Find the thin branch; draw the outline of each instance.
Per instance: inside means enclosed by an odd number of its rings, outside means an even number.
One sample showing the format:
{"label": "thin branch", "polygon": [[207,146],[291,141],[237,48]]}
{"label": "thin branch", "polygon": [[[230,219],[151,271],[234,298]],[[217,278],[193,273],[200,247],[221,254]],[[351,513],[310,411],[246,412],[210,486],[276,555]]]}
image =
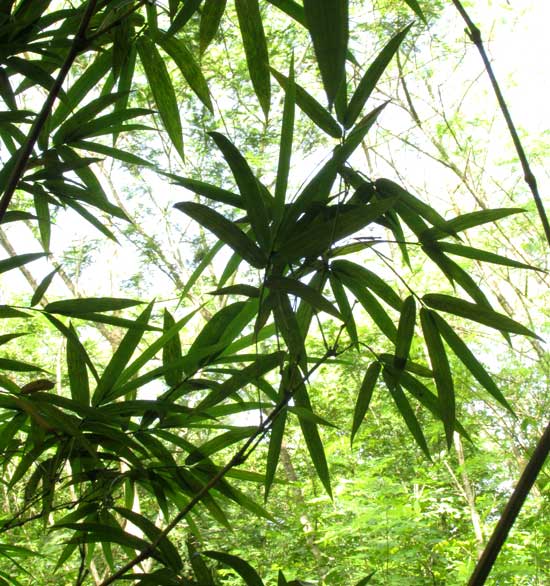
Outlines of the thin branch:
{"label": "thin branch", "polygon": [[549,451],[550,441],[550,423],[539,441],[513,493],[510,498],[478,563],[467,586],[483,586],[506,539],[523,505],[543,466]]}
{"label": "thin branch", "polygon": [[42,131],[65,80],[79,52],[84,49],[87,44],[86,35],[86,30],[95,11],[98,0],[89,0],[78,30],[73,39],[72,45],[48,94],[41,110],[34,122],[26,141],[22,146],[8,180],[6,189],[0,201],[0,222],[2,221],[20,180],[25,172],[27,165],[39,136]]}
{"label": "thin branch", "polygon": [[536,205],[546,238],[547,242],[550,247],[550,224],[539,193],[536,179],[531,169],[507,105],[495,75],[483,43],[480,31],[471,19],[459,0],[451,0],[467,25],[467,34],[478,49],[490,80],[502,113],[504,117],[522,167],[525,181],[529,187]]}

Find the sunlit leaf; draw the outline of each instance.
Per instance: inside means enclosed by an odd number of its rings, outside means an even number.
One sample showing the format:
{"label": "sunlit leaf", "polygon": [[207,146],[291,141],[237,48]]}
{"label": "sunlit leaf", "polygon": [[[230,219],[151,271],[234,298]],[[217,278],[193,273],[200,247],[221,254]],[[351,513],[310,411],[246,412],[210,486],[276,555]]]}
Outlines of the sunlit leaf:
{"label": "sunlit leaf", "polygon": [[368,410],[373,393],[380,373],[381,367],[380,362],[376,361],[369,365],[365,374],[358,394],[354,411],[350,442],[353,443],[354,438]]}

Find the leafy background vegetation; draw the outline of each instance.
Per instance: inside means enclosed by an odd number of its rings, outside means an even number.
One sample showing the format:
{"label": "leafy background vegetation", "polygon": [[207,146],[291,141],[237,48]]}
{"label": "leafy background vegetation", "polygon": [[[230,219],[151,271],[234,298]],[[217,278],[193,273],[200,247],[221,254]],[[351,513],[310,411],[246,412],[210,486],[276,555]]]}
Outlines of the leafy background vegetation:
{"label": "leafy background vegetation", "polygon": [[[546,329],[547,249],[507,131],[498,118],[462,115],[477,99],[494,100],[488,90],[473,82],[469,38],[451,26],[447,3],[286,0],[89,1],[9,0],[0,5],[0,224],[2,295],[0,310],[0,444],[3,466],[0,583],[11,584],[280,584],[466,584],[513,487],[546,423],[548,408]],[[549,578],[548,471],[543,469],[492,572],[492,584],[546,584]],[[546,158],[544,142],[525,137],[537,172]]]}

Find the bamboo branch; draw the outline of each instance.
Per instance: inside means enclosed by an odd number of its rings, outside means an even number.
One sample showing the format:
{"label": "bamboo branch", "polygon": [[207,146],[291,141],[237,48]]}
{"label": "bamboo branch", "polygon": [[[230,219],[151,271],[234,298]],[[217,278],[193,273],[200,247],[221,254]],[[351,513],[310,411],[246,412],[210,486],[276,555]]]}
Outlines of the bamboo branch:
{"label": "bamboo branch", "polygon": [[21,148],[8,180],[6,189],[0,201],[0,223],[4,217],[18,184],[24,173],[34,147],[57,99],[63,84],[78,54],[87,44],[86,31],[96,8],[98,0],[89,0],[78,30],[73,39],[71,47],[48,94],[41,110],[34,122],[27,138]]}
{"label": "bamboo branch", "polygon": [[550,440],[550,423],[539,441],[525,469],[498,522],[488,543],[483,552],[469,581],[467,586],[483,586],[506,539],[543,465],[549,452]]}
{"label": "bamboo branch", "polygon": [[268,417],[260,424],[254,432],[223,467],[197,492],[189,502],[156,537],[150,544],[131,560],[102,582],[99,586],[107,586],[119,579],[138,564],[152,556],[160,543],[218,483],[231,469],[244,463],[260,442],[270,430],[275,420],[286,407],[301,384],[305,383],[316,370],[324,363],[326,359],[337,354],[336,350],[332,348],[327,351],[309,370],[298,382],[295,387],[290,389],[275,407]]}
{"label": "bamboo branch", "polygon": [[501,90],[484,46],[479,28],[473,22],[459,0],[451,0],[467,25],[467,33],[479,52],[490,80],[500,108],[505,120],[523,170],[525,181],[529,187],[536,205],[546,238],[547,242],[550,247],[550,225],[538,188],[535,176],[532,172],[524,150],[520,140],[515,126],[512,120],[510,112]]}

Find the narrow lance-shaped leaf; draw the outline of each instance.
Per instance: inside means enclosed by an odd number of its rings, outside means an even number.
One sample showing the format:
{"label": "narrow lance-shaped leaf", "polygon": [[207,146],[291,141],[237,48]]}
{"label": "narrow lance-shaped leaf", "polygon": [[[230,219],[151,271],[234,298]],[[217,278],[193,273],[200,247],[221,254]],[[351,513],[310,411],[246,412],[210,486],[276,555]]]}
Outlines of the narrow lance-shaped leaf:
{"label": "narrow lance-shaped leaf", "polygon": [[50,248],[51,226],[50,212],[47,197],[36,194],[34,196],[34,204],[36,215],[38,219],[38,223],[41,242],[44,249],[47,252]]}
{"label": "narrow lance-shaped leaf", "polygon": [[424,23],[427,23],[427,21],[419,3],[418,0],[404,0],[406,3],[415,13]]}
{"label": "narrow lance-shaped leaf", "polygon": [[267,120],[269,112],[271,91],[270,83],[269,60],[266,40],[258,0],[235,0],[235,4],[249,72],[254,89]]}
{"label": "narrow lance-shaped leaf", "polygon": [[349,30],[348,15],[348,0],[304,0],[304,8],[307,27],[311,36],[329,105],[333,104],[339,88],[345,77],[345,64],[347,51]]}
{"label": "narrow lance-shaped leaf", "polygon": [[0,261],[0,273],[6,272],[13,269],[18,268],[30,262],[32,262],[47,255],[47,253],[27,253],[29,254],[24,254],[5,259]]}
{"label": "narrow lance-shaped leaf", "polygon": [[354,411],[350,442],[353,444],[353,440],[368,410],[375,386],[379,376],[381,368],[380,362],[376,361],[370,364],[364,376],[358,395]]}
{"label": "narrow lance-shaped leaf", "polygon": [[271,237],[268,225],[268,215],[264,205],[262,196],[260,192],[260,186],[246,160],[236,147],[222,134],[215,132],[211,132],[210,135],[220,150],[231,169],[246,207],[247,214],[254,234],[261,249],[266,253],[270,250]]}
{"label": "narrow lance-shaped leaf", "polygon": [[171,57],[178,67],[192,90],[208,109],[213,113],[213,107],[207,83],[199,65],[196,61],[192,53],[182,39],[164,35],[159,37],[156,37],[157,41],[166,53]]}
{"label": "narrow lance-shaped leaf", "polygon": [[266,462],[266,469],[264,489],[264,500],[267,501],[270,490],[275,478],[275,476],[279,460],[287,417],[287,410],[284,408],[279,411],[272,424],[268,452]]}
{"label": "narrow lance-shaped leaf", "polygon": [[182,159],[184,159],[182,128],[175,91],[164,61],[153,42],[145,36],[141,36],[137,43],[138,51],[156,105],[161,119],[173,145]]}
{"label": "narrow lance-shaped leaf", "polygon": [[506,316],[481,305],[471,303],[462,299],[443,294],[427,294],[423,296],[423,300],[430,308],[453,314],[465,318],[501,331],[533,337],[540,339],[536,334],[524,326]]}
{"label": "narrow lance-shaped leaf", "polygon": [[411,295],[404,300],[401,312],[397,333],[394,364],[398,370],[404,369],[408,357],[411,344],[414,333],[414,329],[416,317],[416,305],[414,297]]}
{"label": "narrow lance-shaped leaf", "polygon": [[259,249],[251,238],[250,238],[234,224],[217,212],[201,204],[190,202],[182,202],[174,205],[175,208],[183,212],[216,235],[222,242],[229,246],[245,260],[253,266],[257,268],[263,268],[267,262],[267,257],[260,248]]}
{"label": "narrow lance-shaped leaf", "polygon": [[186,0],[180,10],[175,16],[169,29],[168,30],[168,35],[173,35],[183,28],[199,8],[203,0]]}
{"label": "narrow lance-shaped leaf", "polygon": [[353,345],[358,349],[358,337],[357,328],[350,303],[345,290],[338,276],[332,273],[329,276],[331,288],[335,299],[338,306],[348,334]]}
{"label": "narrow lance-shaped leaf", "polygon": [[[342,129],[338,123],[324,107],[300,85],[294,82],[296,97],[296,103],[303,112],[322,130],[332,137],[337,139],[342,137]],[[289,84],[289,79],[271,67],[271,72],[277,81],[286,92]]]}
{"label": "narrow lance-shaped leaf", "polygon": [[269,277],[265,284],[269,288],[275,290],[284,291],[289,294],[299,297],[311,305],[315,309],[328,313],[339,319],[343,318],[340,313],[331,302],[326,299],[319,291],[297,280],[285,277]]}
{"label": "narrow lance-shaped leaf", "polygon": [[439,331],[449,346],[466,367],[482,386],[499,402],[512,413],[514,411],[490,375],[464,342],[444,319],[433,311],[432,316]]}
{"label": "narrow lance-shaped leaf", "polygon": [[202,11],[199,32],[199,37],[200,53],[203,54],[217,33],[221,19],[225,10],[227,0],[205,0]]}
{"label": "narrow lance-shaped leaf", "polygon": [[356,89],[347,108],[344,119],[344,124],[345,128],[351,128],[360,114],[366,102],[372,93],[381,76],[397,51],[412,25],[409,25],[393,37],[382,50],[368,68]]}
{"label": "narrow lance-shaped leaf", "polygon": [[90,401],[89,380],[85,361],[81,351],[81,345],[76,344],[77,335],[72,325],[68,326],[75,337],[67,337],[67,364],[71,394],[72,399],[83,405],[89,406]]}
{"label": "narrow lance-shaped leaf", "polygon": [[213,551],[206,551],[201,555],[205,555],[222,563],[230,567],[238,573],[244,581],[247,586],[264,586],[264,584],[260,577],[248,562],[236,556],[225,553]]}
{"label": "narrow lance-shaped leaf", "polygon": [[278,165],[275,192],[275,206],[274,210],[275,224],[278,224],[283,215],[286,195],[292,150],[295,111],[296,91],[294,76],[294,55],[292,55],[289,70],[288,82],[286,86],[283,113],[283,117],[281,133]]}
{"label": "narrow lance-shaped leaf", "polygon": [[76,316],[89,313],[112,311],[128,308],[142,303],[141,301],[129,299],[111,298],[103,297],[97,298],[84,298],[65,300],[50,303],[43,309],[49,313],[56,313],[73,316]]}
{"label": "narrow lance-shaped leaf", "polygon": [[453,433],[455,428],[456,412],[455,396],[452,376],[445,348],[441,339],[433,318],[431,311],[421,307],[420,314],[421,324],[434,376],[441,408],[441,413],[449,448],[452,444]]}
{"label": "narrow lance-shaped leaf", "polygon": [[191,539],[187,539],[186,543],[189,555],[189,560],[196,578],[201,586],[216,586],[212,576],[212,573],[193,544]]}
{"label": "narrow lance-shaped leaf", "polygon": [[428,459],[431,459],[428,446],[420,425],[416,416],[400,386],[395,380],[394,376],[389,369],[384,368],[383,373],[384,380],[399,411],[415,440]]}
{"label": "narrow lance-shaped leaf", "polygon": [[[173,337],[166,342],[162,351],[162,357],[163,365],[169,364],[181,358],[182,352],[181,342],[178,334],[176,333]],[[183,368],[177,368],[166,372],[164,376],[166,383],[170,386],[174,386],[180,383],[183,377]],[[174,327],[176,322],[173,317],[167,309],[165,309],[164,314],[163,331],[164,329],[164,335]]]}

